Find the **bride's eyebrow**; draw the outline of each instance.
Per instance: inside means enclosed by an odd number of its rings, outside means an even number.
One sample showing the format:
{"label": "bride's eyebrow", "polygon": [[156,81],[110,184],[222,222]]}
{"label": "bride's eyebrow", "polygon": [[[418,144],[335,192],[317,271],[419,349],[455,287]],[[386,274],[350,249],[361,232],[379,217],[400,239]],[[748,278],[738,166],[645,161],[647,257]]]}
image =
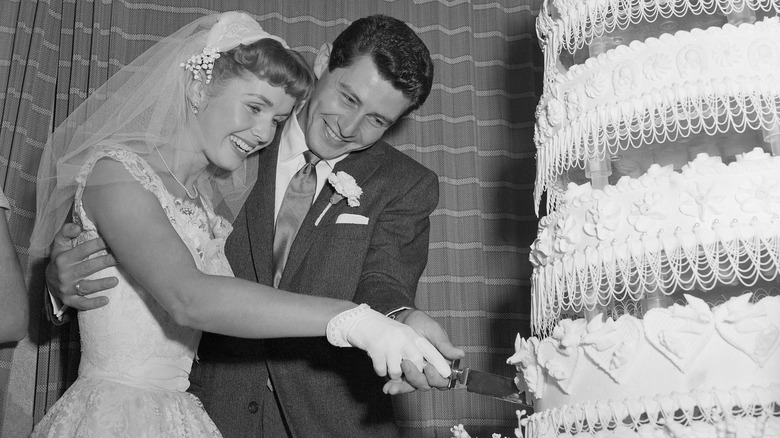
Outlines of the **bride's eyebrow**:
{"label": "bride's eyebrow", "polygon": [[268,98],[261,94],[255,93],[248,93],[247,96],[250,96],[256,98],[261,101],[266,105],[273,108],[273,104]]}

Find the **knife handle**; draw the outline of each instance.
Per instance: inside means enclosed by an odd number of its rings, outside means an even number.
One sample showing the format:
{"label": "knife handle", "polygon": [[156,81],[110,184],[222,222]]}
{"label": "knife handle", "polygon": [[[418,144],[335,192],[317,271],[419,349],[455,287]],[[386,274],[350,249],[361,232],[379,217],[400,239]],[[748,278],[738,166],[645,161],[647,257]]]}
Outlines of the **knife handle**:
{"label": "knife handle", "polygon": [[448,384],[447,389],[453,389],[462,377],[463,370],[458,369],[459,365],[460,359],[456,359],[451,361],[450,365],[451,373]]}

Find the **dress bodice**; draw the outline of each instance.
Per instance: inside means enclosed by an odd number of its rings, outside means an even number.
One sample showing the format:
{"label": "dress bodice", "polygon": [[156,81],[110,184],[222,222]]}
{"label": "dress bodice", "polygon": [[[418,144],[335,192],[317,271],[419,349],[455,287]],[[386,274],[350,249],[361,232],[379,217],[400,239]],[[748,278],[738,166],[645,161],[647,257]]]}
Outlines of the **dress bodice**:
{"label": "dress bodice", "polygon": [[[80,312],[78,316],[81,334],[82,356],[79,372],[80,377],[96,377],[143,388],[174,391],[185,391],[189,385],[188,377],[201,335],[200,331],[178,325],[173,319],[142,286],[119,265],[94,274],[93,278],[118,277],[118,286],[106,292],[110,304],[98,309]],[[78,239],[78,243],[99,237],[99,233],[82,206],[82,195],[85,183],[95,164],[101,158],[113,159],[123,164],[126,170],[145,188],[156,196],[172,225],[190,251],[198,269],[207,274],[233,276],[224,253],[225,240],[232,229],[228,222],[216,214],[205,199],[202,207],[190,201],[175,197],[166,189],[160,178],[143,158],[127,150],[117,147],[104,147],[87,161],[77,177],[78,187],[75,199],[74,220],[82,226],[83,231]]]}

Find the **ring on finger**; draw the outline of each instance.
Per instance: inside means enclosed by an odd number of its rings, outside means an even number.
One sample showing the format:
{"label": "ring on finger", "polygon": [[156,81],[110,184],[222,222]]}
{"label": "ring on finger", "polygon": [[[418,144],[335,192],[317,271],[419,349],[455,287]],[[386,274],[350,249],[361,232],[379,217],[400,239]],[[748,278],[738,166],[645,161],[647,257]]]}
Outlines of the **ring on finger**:
{"label": "ring on finger", "polygon": [[80,282],[78,282],[75,284],[75,288],[76,290],[78,295],[82,295],[82,292],[80,288],[81,286]]}

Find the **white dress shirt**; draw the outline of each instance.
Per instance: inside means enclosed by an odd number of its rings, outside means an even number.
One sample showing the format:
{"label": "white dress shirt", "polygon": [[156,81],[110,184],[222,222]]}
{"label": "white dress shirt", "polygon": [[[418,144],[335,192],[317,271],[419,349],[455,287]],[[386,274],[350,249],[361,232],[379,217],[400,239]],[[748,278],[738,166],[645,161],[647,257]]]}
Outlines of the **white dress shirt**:
{"label": "white dress shirt", "polygon": [[[308,148],[305,140],[305,136],[295,115],[288,119],[281,136],[277,161],[274,219],[277,217],[288,185],[295,173],[305,165],[303,154]],[[336,163],[344,159],[348,154],[343,155],[329,160],[322,160],[316,165],[317,175],[317,184],[315,193],[312,203],[316,199],[326,182],[328,177]]]}

